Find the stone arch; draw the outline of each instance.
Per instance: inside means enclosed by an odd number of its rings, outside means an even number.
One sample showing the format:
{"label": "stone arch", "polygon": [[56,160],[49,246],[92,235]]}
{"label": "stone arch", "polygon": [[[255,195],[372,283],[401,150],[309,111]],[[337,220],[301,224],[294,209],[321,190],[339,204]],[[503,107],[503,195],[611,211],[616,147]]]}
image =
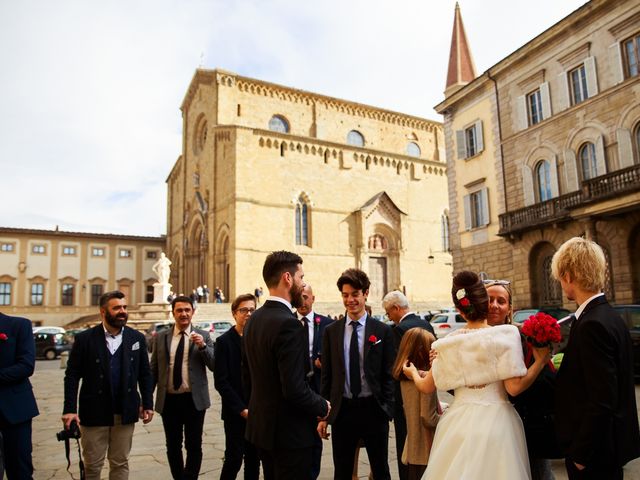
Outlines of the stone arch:
{"label": "stone arch", "polygon": [[230,299],[236,293],[231,291],[231,243],[231,231],[229,225],[225,223],[220,226],[216,235],[216,240],[214,248],[214,274],[215,286],[209,285],[210,288],[221,287],[226,299]]}
{"label": "stone arch", "polygon": [[188,247],[185,250],[185,275],[186,285],[184,285],[186,295],[199,285],[207,284],[206,272],[208,245],[208,241],[204,217],[199,213],[194,215],[190,223],[187,236]]}

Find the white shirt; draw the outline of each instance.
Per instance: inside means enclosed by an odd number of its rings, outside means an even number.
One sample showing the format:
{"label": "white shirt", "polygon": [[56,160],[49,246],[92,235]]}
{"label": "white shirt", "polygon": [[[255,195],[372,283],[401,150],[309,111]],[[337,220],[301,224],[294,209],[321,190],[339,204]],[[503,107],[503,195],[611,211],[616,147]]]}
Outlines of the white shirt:
{"label": "white shirt", "polygon": [[123,339],[123,334],[122,336],[123,329],[121,328],[119,334],[113,335],[109,332],[107,330],[103,325],[105,336],[107,348],[112,355],[115,353],[122,343]]}
{"label": "white shirt", "polygon": [[312,311],[304,317],[303,315],[300,319],[304,327],[304,318],[307,318],[307,326],[309,334],[309,348],[308,346],[309,354],[309,358],[312,358],[313,354],[314,336],[315,327],[314,320],[314,312]]}
{"label": "white shirt", "polygon": [[175,366],[175,357],[177,348],[180,341],[180,330],[175,325],[172,331],[172,335],[170,348],[169,367],[169,375],[167,381],[167,391],[170,393],[184,393],[190,391],[189,374],[188,365],[189,367],[189,352],[190,344],[191,324],[185,331],[185,335],[183,359],[181,367],[182,375],[182,383],[179,389],[175,390],[173,386],[173,374]]}
{"label": "white shirt", "polygon": [[[358,339],[359,359],[361,386],[361,391],[359,398],[370,396],[372,392],[366,380],[364,373],[364,348],[366,321],[368,317],[366,311],[363,316],[355,321],[361,325],[357,330]],[[351,338],[353,330],[351,323],[353,320],[348,316],[345,317],[345,329],[343,343],[343,347],[345,363],[345,382],[343,395],[348,398],[352,397],[351,393],[350,378],[350,360],[349,355]]]}
{"label": "white shirt", "polygon": [[578,319],[586,307],[592,300],[596,298],[604,295],[604,293],[599,293],[594,295],[588,299],[582,304],[579,306],[574,315],[575,315],[576,319]]}

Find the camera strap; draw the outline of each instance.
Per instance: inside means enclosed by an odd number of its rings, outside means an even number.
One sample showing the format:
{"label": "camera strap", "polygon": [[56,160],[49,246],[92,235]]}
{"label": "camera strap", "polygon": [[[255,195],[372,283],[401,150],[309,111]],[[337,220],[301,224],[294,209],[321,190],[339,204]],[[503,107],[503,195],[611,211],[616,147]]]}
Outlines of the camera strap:
{"label": "camera strap", "polygon": [[[78,447],[79,462],[80,480],[85,480],[85,474],[84,463],[82,457],[81,449],[79,440],[76,437],[77,449]],[[65,451],[67,462],[67,472],[71,475],[72,479],[74,478],[72,473],[70,471],[71,460],[70,459],[70,443],[68,438],[65,438]]]}

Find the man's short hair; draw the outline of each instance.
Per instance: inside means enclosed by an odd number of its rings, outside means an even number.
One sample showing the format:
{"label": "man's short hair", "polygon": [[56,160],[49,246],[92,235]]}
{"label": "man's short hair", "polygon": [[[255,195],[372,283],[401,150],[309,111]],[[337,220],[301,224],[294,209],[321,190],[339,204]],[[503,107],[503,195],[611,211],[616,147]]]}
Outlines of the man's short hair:
{"label": "man's short hair", "polygon": [[399,307],[403,309],[409,309],[409,303],[407,298],[401,291],[395,290],[397,291],[392,291],[386,294],[382,300],[382,304],[385,309],[389,306],[397,305]]}
{"label": "man's short hair", "polygon": [[125,298],[125,295],[121,291],[115,290],[113,291],[106,292],[101,295],[99,299],[99,306],[101,309],[105,307],[110,300],[115,299],[121,299]]}
{"label": "man's short hair", "polygon": [[553,256],[551,268],[553,277],[557,280],[563,278],[566,274],[570,274],[570,279],[587,292],[601,292],[604,288],[606,265],[606,259],[602,248],[595,242],[579,237],[575,237],[566,241]]}
{"label": "man's short hair", "polygon": [[256,298],[253,294],[242,294],[235,298],[231,305],[231,313],[235,313],[237,309],[238,309],[240,304],[246,301],[251,301],[254,303],[254,307],[257,303]]}
{"label": "man's short hair", "polygon": [[362,290],[363,293],[366,293],[369,289],[370,285],[370,281],[366,273],[361,270],[353,268],[351,268],[344,271],[338,279],[337,284],[339,291],[342,291],[342,288],[346,283],[356,290]]}
{"label": "man's short hair", "polygon": [[283,273],[288,272],[293,276],[298,269],[298,265],[303,263],[302,257],[294,253],[286,251],[276,251],[271,253],[266,257],[263,269],[263,278],[268,288],[273,288],[277,286]]}
{"label": "man's short hair", "polygon": [[193,300],[189,297],[184,295],[179,295],[181,296],[177,296],[172,300],[171,304],[171,308],[172,312],[173,312],[177,303],[188,303],[190,304],[192,309],[195,310],[195,308]]}

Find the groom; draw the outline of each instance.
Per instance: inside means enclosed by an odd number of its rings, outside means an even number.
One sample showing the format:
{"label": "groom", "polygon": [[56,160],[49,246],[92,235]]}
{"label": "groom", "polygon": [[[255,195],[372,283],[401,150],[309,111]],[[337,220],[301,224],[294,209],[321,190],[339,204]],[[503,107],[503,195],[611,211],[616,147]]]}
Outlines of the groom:
{"label": "groom", "polygon": [[565,461],[569,479],[594,479],[623,480],[623,465],[640,455],[640,437],[635,397],[631,338],[625,322],[608,303],[603,293],[606,266],[604,252],[595,242],[577,237],[566,241],[554,255],[552,262],[552,274],[560,283],[567,298],[578,304],[569,339],[557,378],[556,403],[556,429],[559,443],[566,456]]}

